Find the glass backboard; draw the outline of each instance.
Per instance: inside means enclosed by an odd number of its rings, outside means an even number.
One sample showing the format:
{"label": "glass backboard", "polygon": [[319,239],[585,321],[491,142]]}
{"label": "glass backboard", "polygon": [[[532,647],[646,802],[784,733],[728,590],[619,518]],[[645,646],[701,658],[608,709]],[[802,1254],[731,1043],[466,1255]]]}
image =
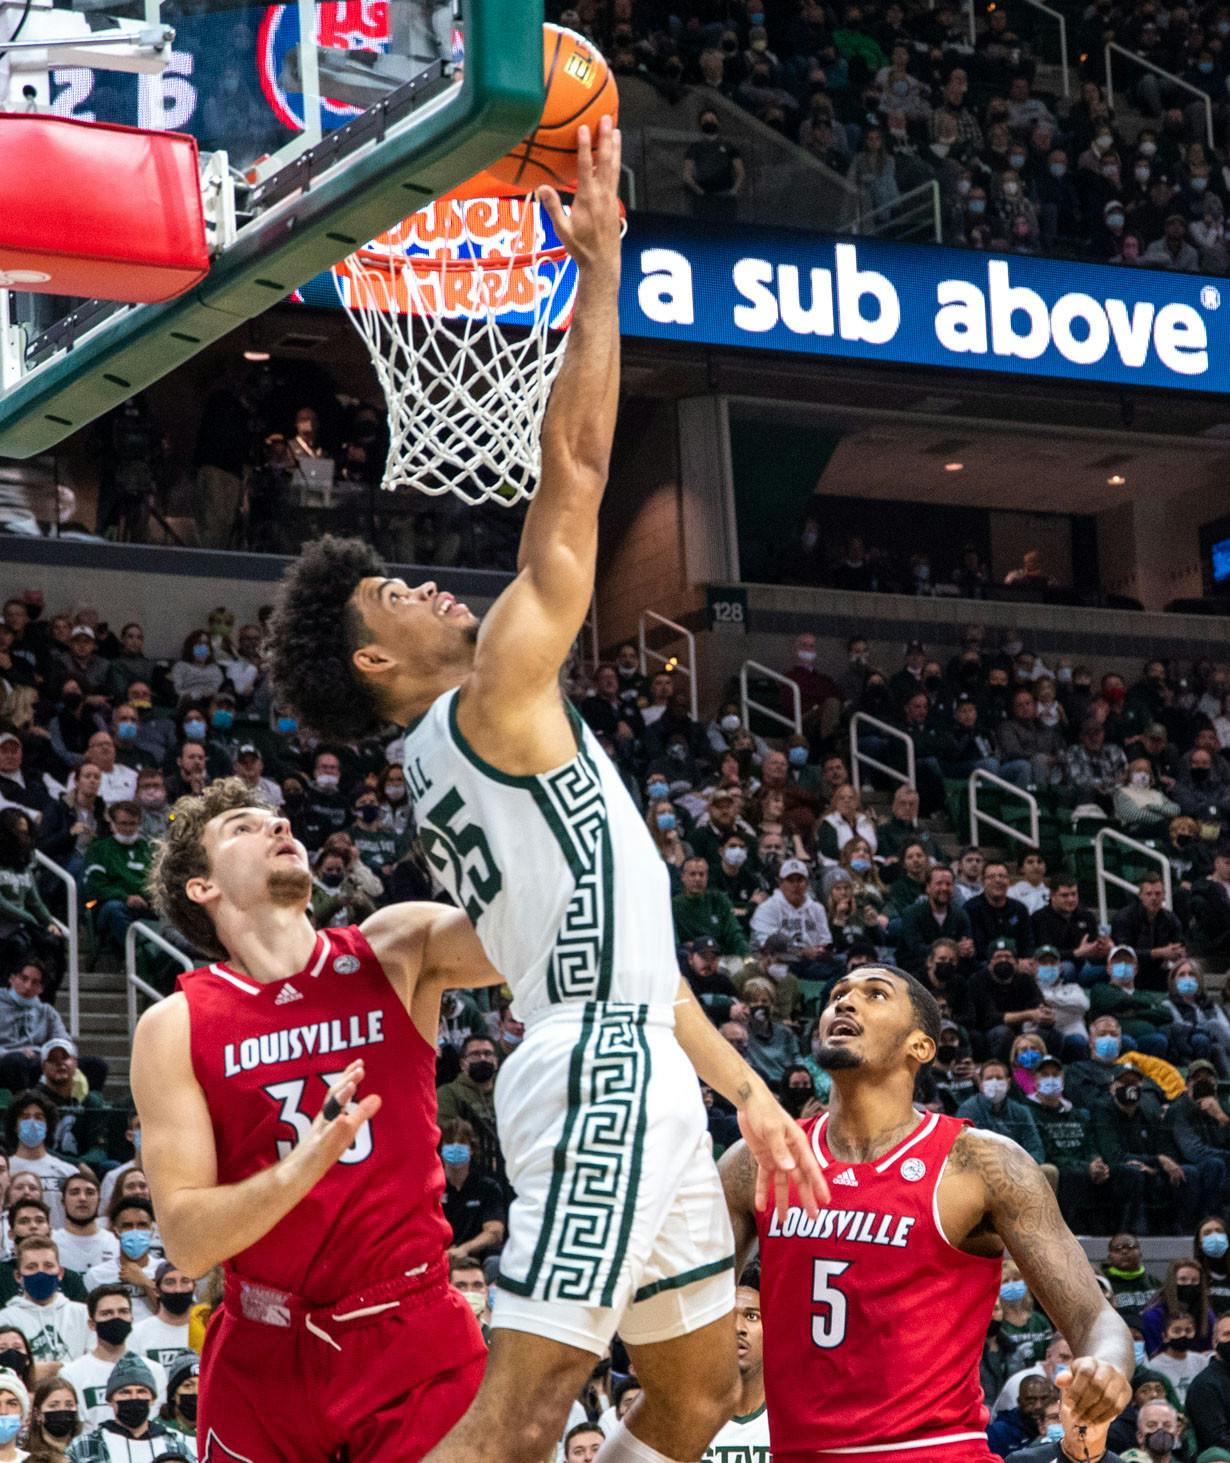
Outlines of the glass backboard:
{"label": "glass backboard", "polygon": [[[0,111],[39,111],[83,120],[190,133],[199,143],[203,167],[222,168],[233,185],[233,220],[210,218],[218,235],[209,277],[192,295],[155,307],[100,306],[12,290],[0,302],[0,333],[7,327],[5,373],[0,378],[0,457],[42,451],[238,324],[263,310],[366,241],[509,150],[536,122],[542,106],[542,0],[295,0],[281,5],[222,0],[0,0]],[[14,349],[13,326],[22,330],[21,349]]]}

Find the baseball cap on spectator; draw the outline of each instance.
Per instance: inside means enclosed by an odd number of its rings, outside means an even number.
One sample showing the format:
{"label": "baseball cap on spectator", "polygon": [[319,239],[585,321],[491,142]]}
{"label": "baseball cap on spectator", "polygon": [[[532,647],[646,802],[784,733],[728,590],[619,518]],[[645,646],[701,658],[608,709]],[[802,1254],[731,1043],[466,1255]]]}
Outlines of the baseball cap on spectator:
{"label": "baseball cap on spectator", "polygon": [[5,730],[0,732],[0,746],[10,742],[14,742],[20,744],[20,738],[12,731]]}
{"label": "baseball cap on spectator", "polygon": [[73,1040],[66,1036],[64,1037],[54,1037],[43,1043],[39,1050],[40,1061],[46,1061],[53,1051],[60,1050],[65,1050],[74,1058],[78,1056],[78,1050]]}
{"label": "baseball cap on spectator", "polygon": [[760,947],[762,953],[772,955],[789,953],[790,943],[787,937],[779,933],[775,933],[768,936]]}
{"label": "baseball cap on spectator", "polygon": [[1137,962],[1137,953],[1132,946],[1125,944],[1120,944],[1113,947],[1109,954],[1109,960],[1113,961],[1116,955],[1121,954],[1126,954],[1133,962]]}
{"label": "baseball cap on spectator", "polygon": [[[1173,212],[1166,216],[1164,221],[1166,225],[1175,221],[1186,224],[1187,220],[1183,214],[1177,212]],[[1155,726],[1150,726],[1145,733],[1146,737],[1158,734],[1155,730]],[[1164,728],[1161,733],[1164,734]]]}
{"label": "baseball cap on spectator", "polygon": [[177,1271],[178,1267],[170,1260],[163,1260],[158,1266],[155,1272],[155,1284],[159,1286],[166,1275]]}
{"label": "baseball cap on spectator", "polygon": [[17,1398],[21,1407],[21,1416],[23,1420],[29,1417],[30,1404],[29,1393],[20,1378],[13,1372],[6,1370],[0,1370],[0,1391],[5,1391]]}
{"label": "baseball cap on spectator", "polygon": [[147,1387],[153,1395],[157,1396],[158,1388],[151,1370],[141,1356],[133,1352],[126,1352],[115,1364],[106,1383],[105,1397],[109,1400],[116,1391],[128,1386],[139,1385]]}
{"label": "baseball cap on spectator", "polygon": [[959,1033],[961,1029],[957,1023],[950,1019],[941,1020],[940,1029],[941,1036],[946,1031],[955,1031]]}
{"label": "baseball cap on spectator", "polygon": [[1010,937],[1002,936],[995,939],[989,947],[989,956],[1005,951],[1017,955],[1017,948],[1016,941]]}
{"label": "baseball cap on spectator", "polygon": [[907,642],[905,649],[906,654],[917,652],[925,653],[925,646],[920,640],[914,639]]}
{"label": "baseball cap on spectator", "polygon": [[[1168,734],[1164,724],[1155,722],[1148,725],[1142,734],[1145,738],[1167,740]],[[1182,215],[1172,214],[1167,218],[1166,223],[1176,218],[1181,221],[1186,222]]]}
{"label": "baseball cap on spectator", "polygon": [[73,626],[70,635],[70,639],[80,637],[84,637],[94,641],[96,638],[94,630],[88,625],[80,624]]}
{"label": "baseball cap on spectator", "polygon": [[1187,1074],[1188,1078],[1192,1077],[1198,1072],[1207,1072],[1211,1074],[1216,1078],[1218,1074],[1216,1068],[1212,1062],[1206,1059],[1196,1059],[1190,1063],[1187,1069]]}
{"label": "baseball cap on spectator", "polygon": [[711,937],[705,935],[694,940],[691,947],[693,953],[719,953],[719,948],[717,942]]}
{"label": "baseball cap on spectator", "polygon": [[1219,1446],[1214,1446],[1204,1450],[1197,1455],[1196,1463],[1230,1463],[1230,1450]]}
{"label": "baseball cap on spectator", "polygon": [[779,872],[779,880],[783,880],[789,877],[798,876],[809,877],[809,868],[801,859],[787,859],[781,864]]}
{"label": "baseball cap on spectator", "polygon": [[1050,955],[1056,959],[1060,959],[1060,953],[1056,946],[1049,944],[1044,944],[1036,947],[1034,953],[1036,957],[1044,955]]}
{"label": "baseball cap on spectator", "polygon": [[252,757],[258,757],[261,755],[259,750],[255,744],[249,743],[245,743],[240,746],[236,754],[236,760],[240,760]]}

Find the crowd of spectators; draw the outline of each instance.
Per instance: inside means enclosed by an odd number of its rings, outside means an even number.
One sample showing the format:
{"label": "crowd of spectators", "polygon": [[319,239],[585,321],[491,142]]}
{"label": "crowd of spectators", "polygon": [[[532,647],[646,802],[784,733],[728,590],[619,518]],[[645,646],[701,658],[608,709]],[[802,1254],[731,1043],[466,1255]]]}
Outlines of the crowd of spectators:
{"label": "crowd of spectators", "polygon": [[[938,658],[914,641],[896,663],[876,665],[866,639],[851,640],[844,664],[824,664],[815,635],[799,635],[783,672],[799,686],[803,729],[779,741],[744,723],[739,701],[726,700],[694,718],[688,686],[673,673],[644,676],[633,644],[568,686],[580,714],[614,759],[670,877],[680,968],[716,1026],[800,1116],[826,1103],[830,1080],[814,1059],[815,1022],[841,972],[887,958],[920,976],[939,999],[945,1020],[935,1063],[919,1077],[917,1102],[1014,1137],[1041,1163],[1074,1229],[1115,1236],[1102,1279],[1141,1334],[1143,1372],[1126,1428],[1149,1430],[1154,1402],[1175,1408],[1176,1436],[1214,1437],[1197,1401],[1215,1382],[1230,1443],[1230,1318],[1218,1353],[1230,1181],[1230,1022],[1219,997],[1230,958],[1230,666],[1149,661],[1133,679],[991,639],[972,625],[955,654]],[[41,595],[29,590],[6,601],[0,631],[0,939],[0,1087],[8,1096],[2,1159],[12,1267],[0,1266],[0,1461],[7,1394],[14,1397],[30,1455],[108,1458],[109,1433],[190,1457],[195,1388],[191,1317],[216,1284],[164,1264],[127,1095],[106,1102],[107,1066],[76,1048],[51,1001],[65,964],[58,886],[41,884],[35,848],[72,873],[97,961],[114,961],[131,920],[154,921],[144,896],[144,873],[174,797],[233,774],[286,813],[314,862],[313,918],[321,925],[352,923],[386,902],[439,894],[417,842],[396,727],[371,743],[325,745],[273,698],[264,661],[265,612],[245,626],[218,608],[168,662],[148,656],[140,624],[111,629],[92,609],[44,617]],[[523,1036],[505,990],[447,993],[438,1034],[438,1094],[454,1280],[485,1323],[511,1197],[495,1119],[495,1078]],[[1102,925],[1061,847],[1019,848],[1018,858],[955,842],[946,799],[979,766],[1034,794],[1077,826],[1112,825],[1153,844],[1169,865],[1173,895],[1150,873]],[[1055,1400],[1051,1380],[1063,1346],[1009,1266],[983,1369],[995,1410],[991,1444],[1004,1453],[1045,1433]],[[914,783],[881,777],[871,802],[852,783],[847,722],[858,709],[899,730],[914,744]],[[1196,1235],[1188,1270],[1154,1278],[1121,1247],[1135,1235]],[[569,1423],[578,1460],[625,1379],[614,1355]],[[717,1150],[738,1139],[733,1112],[704,1092]],[[870,736],[861,748],[891,766],[895,739]],[[1186,1325],[1198,1339],[1201,1367],[1183,1357]]]}
{"label": "crowd of spectators", "polygon": [[[1063,98],[1057,66],[1046,71],[1042,45],[1054,39],[1031,9],[978,3],[972,37],[968,8],[949,0],[930,6],[918,0],[680,0],[582,0],[548,10],[603,45],[617,73],[644,75],[689,113],[698,137],[684,164],[684,183],[700,218],[736,219],[746,178],[744,158],[708,99],[719,93],[844,177],[857,189],[862,210],[888,217],[902,196],[930,182],[939,187],[944,242],[983,250],[1055,254],[1169,270],[1225,274],[1230,267],[1224,220],[1230,182],[1224,138],[1230,109],[1230,10],[1216,0],[1190,7],[1149,0],[1097,0],[1064,9],[1075,76],[1072,98]],[[1109,106],[1104,88],[1103,49],[1111,41],[1167,72],[1166,76],[1120,61],[1119,111]],[[1205,97],[1211,105],[1217,147],[1208,145]]]}

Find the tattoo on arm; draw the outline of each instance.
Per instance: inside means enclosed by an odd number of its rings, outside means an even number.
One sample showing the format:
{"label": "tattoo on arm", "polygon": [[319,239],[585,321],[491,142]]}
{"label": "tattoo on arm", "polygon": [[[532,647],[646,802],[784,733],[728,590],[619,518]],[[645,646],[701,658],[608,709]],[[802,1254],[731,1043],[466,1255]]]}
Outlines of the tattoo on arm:
{"label": "tattoo on arm", "polygon": [[758,1166],[746,1142],[741,1141],[725,1152],[719,1163],[719,1169],[735,1239],[736,1261],[736,1276],[742,1273],[758,1245],[755,1215],[755,1192]]}
{"label": "tattoo on arm", "polygon": [[[1037,1164],[1015,1143],[990,1132],[965,1130],[954,1145],[952,1156],[955,1170],[975,1173],[981,1180],[986,1194],[987,1213],[983,1228],[999,1235],[1043,1310],[1053,1320],[1078,1356],[1097,1348],[1114,1365],[1126,1364],[1130,1376],[1130,1339],[1122,1325],[1107,1327],[1106,1322],[1116,1320],[1095,1280],[1089,1261],[1060,1214],[1053,1191]],[[1129,1348],[1127,1359],[1118,1355],[1124,1340]]]}

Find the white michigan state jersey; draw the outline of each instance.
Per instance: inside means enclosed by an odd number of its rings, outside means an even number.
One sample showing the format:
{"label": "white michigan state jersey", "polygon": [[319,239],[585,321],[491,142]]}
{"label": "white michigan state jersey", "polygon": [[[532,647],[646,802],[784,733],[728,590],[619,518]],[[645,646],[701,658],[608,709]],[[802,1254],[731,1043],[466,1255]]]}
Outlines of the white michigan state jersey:
{"label": "white michigan state jersey", "polygon": [[703,1456],[702,1463],[771,1463],[770,1439],[766,1407],[763,1403],[759,1410],[746,1416],[733,1418],[724,1426]]}
{"label": "white michigan state jersey", "polygon": [[524,777],[503,772],[481,759],[465,740],[457,724],[457,689],[441,695],[405,735],[404,765],[423,848],[434,875],[473,922],[486,954],[512,990],[514,1016],[523,1021],[549,1008],[592,1001],[670,1006],[679,984],[667,870],[616,768],[572,707],[566,707],[579,744],[576,757],[553,771]]}

